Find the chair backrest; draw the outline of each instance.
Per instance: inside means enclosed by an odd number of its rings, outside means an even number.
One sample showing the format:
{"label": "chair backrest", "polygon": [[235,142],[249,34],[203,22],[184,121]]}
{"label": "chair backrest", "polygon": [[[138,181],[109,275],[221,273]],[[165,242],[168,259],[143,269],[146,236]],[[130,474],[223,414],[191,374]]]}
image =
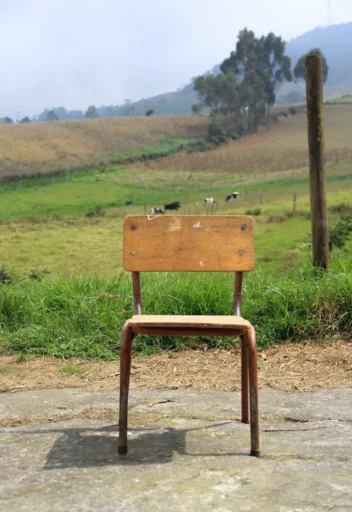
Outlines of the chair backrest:
{"label": "chair backrest", "polygon": [[132,272],[147,271],[155,272],[162,271],[194,271],[198,272],[215,271],[229,272],[236,271],[251,271],[254,267],[254,245],[253,222],[252,218],[247,216],[178,216],[151,215],[147,216],[129,216],[125,218],[123,229],[124,234],[123,257],[123,263],[124,269]]}

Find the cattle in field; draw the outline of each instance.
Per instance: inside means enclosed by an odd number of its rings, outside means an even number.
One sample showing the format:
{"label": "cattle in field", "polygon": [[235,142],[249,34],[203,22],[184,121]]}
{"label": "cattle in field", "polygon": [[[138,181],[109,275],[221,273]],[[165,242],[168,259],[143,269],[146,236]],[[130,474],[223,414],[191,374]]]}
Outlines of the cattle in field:
{"label": "cattle in field", "polygon": [[225,200],[226,202],[232,199],[237,199],[239,195],[239,192],[233,192],[228,195],[227,196]]}
{"label": "cattle in field", "polygon": [[155,215],[160,214],[165,214],[165,212],[160,208],[151,208],[151,214],[154,214],[152,215],[157,214]]}
{"label": "cattle in field", "polygon": [[216,200],[212,197],[209,197],[204,199],[204,203],[207,205],[210,205],[217,204]]}
{"label": "cattle in field", "polygon": [[169,210],[172,211],[176,211],[181,207],[180,202],[176,201],[169,204],[165,204],[164,207],[165,211]]}

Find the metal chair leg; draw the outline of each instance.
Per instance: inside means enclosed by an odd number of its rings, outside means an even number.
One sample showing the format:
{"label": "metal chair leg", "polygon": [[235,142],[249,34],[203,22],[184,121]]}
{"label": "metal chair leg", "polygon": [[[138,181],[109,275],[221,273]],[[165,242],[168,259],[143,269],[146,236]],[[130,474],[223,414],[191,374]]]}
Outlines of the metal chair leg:
{"label": "metal chair leg", "polygon": [[250,456],[260,457],[259,438],[259,428],[258,405],[258,389],[257,366],[257,358],[256,339],[255,330],[252,326],[247,332],[247,338],[249,358],[249,371],[250,393],[250,423],[251,445],[251,449]]}
{"label": "metal chair leg", "polygon": [[119,440],[118,453],[121,455],[126,455],[128,451],[127,442],[128,412],[128,399],[130,374],[132,347],[132,343],[135,336],[132,331],[127,322],[123,325],[122,333],[122,337],[120,361],[120,392],[119,415]]}
{"label": "metal chair leg", "polygon": [[249,418],[248,409],[249,384],[248,361],[248,354],[247,333],[241,335],[241,423],[248,423]]}

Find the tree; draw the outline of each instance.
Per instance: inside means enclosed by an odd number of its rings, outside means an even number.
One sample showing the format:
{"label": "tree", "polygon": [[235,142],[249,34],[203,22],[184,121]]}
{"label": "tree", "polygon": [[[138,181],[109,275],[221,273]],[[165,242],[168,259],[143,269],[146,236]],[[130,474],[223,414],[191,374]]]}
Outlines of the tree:
{"label": "tree", "polygon": [[58,121],[59,119],[58,115],[56,114],[54,110],[50,110],[47,114],[46,117],[46,121]]}
{"label": "tree", "polygon": [[291,70],[291,59],[285,55],[285,43],[282,39],[271,32],[265,37],[261,37],[261,45],[263,46],[264,66],[264,72],[266,76],[265,80],[268,99],[268,121],[270,117],[270,109],[274,104],[276,99],[276,95],[279,89],[284,82],[292,82],[293,78]]}
{"label": "tree", "polygon": [[148,109],[145,114],[147,117],[152,116],[154,113],[154,109]]}
{"label": "tree", "polygon": [[196,103],[198,104],[193,104],[191,108],[192,108],[192,114],[195,115],[200,115],[200,114],[203,109],[203,104],[201,103]]}
{"label": "tree", "polygon": [[[286,81],[291,82],[293,78],[291,70],[291,59],[285,55],[285,43],[281,37],[276,36],[272,32],[258,39],[255,36],[254,32],[244,28],[239,34],[238,41],[236,45],[236,51],[231,52],[230,57],[224,60],[220,68],[223,73],[232,70],[237,76],[241,78],[249,92],[250,89],[256,89],[256,94],[266,95],[266,100],[268,119],[270,118],[270,109],[274,104],[276,99],[276,95],[282,83]],[[253,92],[249,95],[253,97]],[[261,93],[258,89],[262,89]]]}
{"label": "tree", "polygon": [[97,118],[98,116],[98,112],[95,106],[93,105],[91,106],[89,106],[86,112],[86,117],[89,118]]}
{"label": "tree", "polygon": [[197,92],[202,104],[210,108],[213,114],[227,114],[236,112],[240,107],[239,85],[235,75],[231,70],[230,72],[216,76],[211,75],[198,77],[195,81],[194,88]]}
{"label": "tree", "polygon": [[[277,92],[284,81],[292,81],[291,61],[285,54],[285,41],[271,33],[260,38],[256,37],[253,31],[244,28],[239,34],[235,49],[228,58],[224,60],[220,67],[221,73],[217,75],[209,74],[196,78],[194,82],[194,88],[198,93],[199,98],[202,104],[210,108],[212,115],[230,116],[233,133],[228,135],[241,135],[247,132],[256,132],[266,113],[270,119],[270,110],[275,102]],[[230,126],[227,119],[226,124]]]}
{"label": "tree", "polygon": [[31,121],[29,117],[27,116],[26,116],[20,120],[21,125],[22,124],[27,123],[31,123]]}
{"label": "tree", "polygon": [[13,124],[13,120],[9,117],[7,116],[4,118],[4,122],[7,124]]}
{"label": "tree", "polygon": [[326,59],[319,48],[314,48],[307,53],[303,55],[299,58],[293,71],[295,77],[297,81],[301,79],[306,80],[306,72],[305,63],[307,55],[312,54],[321,55],[322,60],[323,81],[324,85],[328,77],[329,69]]}

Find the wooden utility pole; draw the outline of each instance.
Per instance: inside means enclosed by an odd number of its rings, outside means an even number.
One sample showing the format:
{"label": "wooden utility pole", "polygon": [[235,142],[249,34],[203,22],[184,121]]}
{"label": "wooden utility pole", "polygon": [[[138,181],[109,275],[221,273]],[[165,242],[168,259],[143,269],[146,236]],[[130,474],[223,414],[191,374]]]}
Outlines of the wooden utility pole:
{"label": "wooden utility pole", "polygon": [[323,107],[323,94],[322,61],[321,56],[316,54],[309,54],[306,58],[306,96],[307,106],[308,128],[309,161],[310,175],[310,191],[312,234],[313,264],[327,270],[329,255],[328,225],[327,218],[326,191],[326,174],[324,148]]}

